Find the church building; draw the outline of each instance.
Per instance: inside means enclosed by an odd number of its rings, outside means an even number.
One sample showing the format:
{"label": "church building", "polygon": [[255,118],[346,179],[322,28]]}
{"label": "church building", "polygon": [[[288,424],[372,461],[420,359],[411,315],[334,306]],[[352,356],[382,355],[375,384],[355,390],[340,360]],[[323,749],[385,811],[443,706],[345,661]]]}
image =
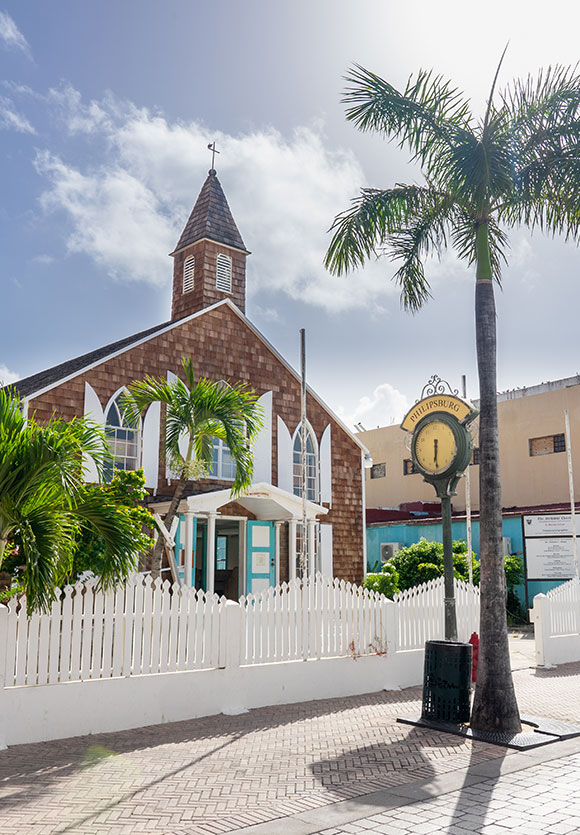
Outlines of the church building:
{"label": "church building", "polygon": [[171,378],[180,373],[182,357],[192,357],[196,377],[246,383],[258,393],[265,424],[254,446],[254,482],[244,495],[232,502],[230,492],[235,472],[228,448],[216,439],[210,476],[190,483],[179,508],[180,522],[174,538],[177,572],[183,582],[235,599],[295,577],[303,540],[309,570],[361,583],[365,564],[364,498],[363,493],[365,448],[309,387],[307,391],[306,461],[307,471],[306,530],[303,530],[300,376],[245,316],[247,250],[214,169],[211,169],[173,253],[172,319],[14,383],[11,388],[23,398],[28,409],[42,422],[55,413],[67,419],[86,414],[105,428],[117,469],[143,468],[151,497],[150,509],[164,516],[175,484],[162,458],[160,404],[150,406],[138,427],[127,425],[119,399],[128,384],[149,375]]}

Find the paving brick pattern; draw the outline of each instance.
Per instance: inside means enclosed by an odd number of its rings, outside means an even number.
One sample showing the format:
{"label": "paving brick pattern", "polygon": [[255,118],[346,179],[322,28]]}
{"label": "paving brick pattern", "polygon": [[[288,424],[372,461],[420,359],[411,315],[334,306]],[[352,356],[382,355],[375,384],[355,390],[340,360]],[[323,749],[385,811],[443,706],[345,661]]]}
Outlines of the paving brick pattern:
{"label": "paving brick pattern", "polygon": [[[420,713],[420,687],[400,691],[255,710],[239,716],[219,716],[125,732],[16,747],[0,753],[0,832],[45,835],[52,833],[163,833],[167,835],[193,835],[227,832],[305,812],[384,789],[430,779],[494,759],[510,757],[513,751],[398,723],[395,717]],[[514,678],[522,712],[572,721],[579,720],[580,663],[550,671],[516,670]]]}
{"label": "paving brick pattern", "polygon": [[352,833],[387,833],[391,835],[429,835],[433,833],[446,833],[450,835],[557,835],[577,835],[580,831],[580,798],[578,794],[580,763],[580,753],[572,756],[528,768],[513,774],[503,775],[500,780],[488,780],[436,798],[393,809],[337,827],[320,830],[319,835],[344,835]]}

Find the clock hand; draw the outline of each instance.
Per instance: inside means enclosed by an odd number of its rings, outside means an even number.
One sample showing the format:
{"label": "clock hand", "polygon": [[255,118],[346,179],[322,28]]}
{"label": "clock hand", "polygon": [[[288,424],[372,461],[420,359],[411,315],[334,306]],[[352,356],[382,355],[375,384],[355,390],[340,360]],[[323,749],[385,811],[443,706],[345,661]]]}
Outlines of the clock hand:
{"label": "clock hand", "polygon": [[438,464],[438,440],[436,437],[434,440],[434,464],[437,468]]}

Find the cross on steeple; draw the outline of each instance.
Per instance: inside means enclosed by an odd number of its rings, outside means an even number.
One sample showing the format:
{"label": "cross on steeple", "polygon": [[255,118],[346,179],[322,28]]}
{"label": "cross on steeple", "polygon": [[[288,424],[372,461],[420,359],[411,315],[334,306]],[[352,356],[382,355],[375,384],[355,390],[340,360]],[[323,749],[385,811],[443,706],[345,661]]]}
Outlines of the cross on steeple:
{"label": "cross on steeple", "polygon": [[207,145],[208,149],[212,151],[212,164],[211,169],[214,170],[215,168],[215,153],[219,154],[221,152],[217,150],[216,151],[215,143],[215,139],[214,142]]}

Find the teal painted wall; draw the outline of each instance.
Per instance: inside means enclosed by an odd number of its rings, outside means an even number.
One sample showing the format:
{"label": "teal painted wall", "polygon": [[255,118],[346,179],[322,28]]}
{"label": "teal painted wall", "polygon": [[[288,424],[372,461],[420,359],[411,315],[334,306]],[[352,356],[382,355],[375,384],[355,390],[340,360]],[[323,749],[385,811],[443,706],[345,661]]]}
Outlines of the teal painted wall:
{"label": "teal painted wall", "polygon": [[[399,542],[406,546],[416,543],[423,537],[429,541],[442,542],[442,525],[427,521],[423,523],[415,523],[411,525],[405,522],[395,524],[367,526],[367,570],[372,571],[375,565],[380,563],[380,544],[387,542]],[[503,518],[503,536],[511,538],[512,553],[523,557],[523,543],[522,516]],[[543,593],[560,585],[562,581],[529,581],[528,585],[528,607],[532,606],[533,598],[536,594]],[[452,526],[452,539],[467,541],[466,521],[453,521]],[[473,521],[472,526],[472,549],[479,558],[480,536],[479,521]],[[526,605],[526,595],[524,583],[516,590],[523,605]]]}

